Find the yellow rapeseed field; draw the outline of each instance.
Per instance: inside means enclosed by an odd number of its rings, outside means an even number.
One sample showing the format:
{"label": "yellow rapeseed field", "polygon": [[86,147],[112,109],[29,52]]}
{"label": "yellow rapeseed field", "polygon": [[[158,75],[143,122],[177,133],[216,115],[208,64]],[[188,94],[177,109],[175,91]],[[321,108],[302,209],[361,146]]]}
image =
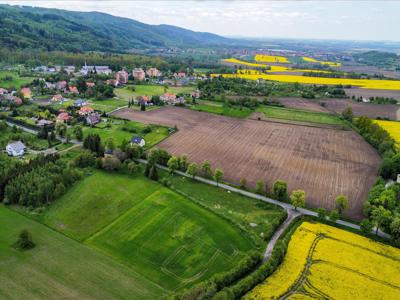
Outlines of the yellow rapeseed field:
{"label": "yellow rapeseed field", "polygon": [[267,80],[282,82],[294,83],[296,82],[304,84],[331,85],[346,85],[357,86],[361,88],[371,89],[388,90],[400,90],[400,80],[389,80],[367,79],[334,78],[314,77],[287,74],[283,75],[269,74],[212,74],[212,76],[219,76],[221,75],[227,78],[242,78],[250,80],[256,80],[260,78]]}
{"label": "yellow rapeseed field", "polygon": [[398,145],[400,145],[400,122],[393,121],[375,120],[376,123],[388,132]]}
{"label": "yellow rapeseed field", "polygon": [[283,297],[290,299],[309,299],[313,298],[336,299],[399,299],[400,291],[400,249],[379,243],[356,234],[323,224],[304,222],[296,231],[291,239],[286,256],[282,264],[273,275],[269,277],[245,296],[245,299],[278,299]]}
{"label": "yellow rapeseed field", "polygon": [[248,62],[239,60],[235,58],[229,58],[227,59],[223,59],[222,61],[229,63],[233,63],[238,65],[242,65],[252,67],[258,67],[265,68],[269,66],[264,64],[252,63]]}
{"label": "yellow rapeseed field", "polygon": [[307,62],[314,63],[318,63],[323,65],[327,65],[331,67],[340,67],[341,65],[341,63],[335,62],[325,61],[321,61],[308,57],[302,57],[303,60]]}
{"label": "yellow rapeseed field", "polygon": [[275,56],[258,54],[254,58],[256,62],[276,63],[289,63],[288,59],[286,57],[280,56]]}

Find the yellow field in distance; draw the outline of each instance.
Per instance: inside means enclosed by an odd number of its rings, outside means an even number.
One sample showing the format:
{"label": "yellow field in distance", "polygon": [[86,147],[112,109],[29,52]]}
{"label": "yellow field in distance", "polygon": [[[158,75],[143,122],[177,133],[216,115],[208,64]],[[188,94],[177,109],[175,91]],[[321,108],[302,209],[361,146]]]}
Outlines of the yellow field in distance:
{"label": "yellow field in distance", "polygon": [[396,141],[397,145],[400,145],[400,122],[393,121],[379,120],[375,120],[374,122],[376,123],[388,132],[392,138]]}
{"label": "yellow field in distance", "polygon": [[289,63],[288,59],[286,57],[280,56],[275,56],[258,54],[256,55],[255,56],[255,61],[257,62],[274,63]]}
{"label": "yellow field in distance", "polygon": [[250,80],[254,80],[261,79],[281,82],[294,83],[296,82],[304,84],[331,85],[346,85],[357,86],[361,88],[371,89],[386,90],[400,90],[400,80],[389,80],[367,79],[334,78],[314,77],[287,74],[283,75],[271,74],[245,74],[211,74],[215,77],[221,75],[226,78],[241,78]]}
{"label": "yellow field in distance", "polygon": [[327,65],[331,67],[340,67],[341,65],[341,63],[335,62],[325,61],[321,61],[308,57],[302,57],[303,60],[310,63],[318,63],[323,65]]}
{"label": "yellow field in distance", "polygon": [[248,299],[364,299],[399,299],[400,291],[400,249],[379,243],[356,234],[323,224],[304,222],[294,233],[289,244],[287,253],[283,262],[277,270],[261,284],[257,286],[243,298]]}
{"label": "yellow field in distance", "polygon": [[255,67],[259,68],[259,67],[263,68],[267,68],[269,66],[265,64],[252,63],[244,61],[239,60],[235,58],[227,58],[229,59],[224,59],[222,60],[223,62],[232,63],[239,65],[247,66],[251,67]]}

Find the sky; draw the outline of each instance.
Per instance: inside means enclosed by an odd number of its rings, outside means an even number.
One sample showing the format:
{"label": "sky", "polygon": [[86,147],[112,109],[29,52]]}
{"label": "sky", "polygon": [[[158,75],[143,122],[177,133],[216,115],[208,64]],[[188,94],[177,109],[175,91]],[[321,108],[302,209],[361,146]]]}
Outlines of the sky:
{"label": "sky", "polygon": [[15,5],[24,5],[82,11],[98,11],[133,19],[150,24],[169,24],[197,31],[210,32],[225,36],[268,38],[336,39],[345,40],[381,40],[400,41],[400,1],[331,1],[327,0],[313,1],[209,1],[116,1],[92,0],[76,1],[48,1],[44,0],[18,1],[6,1],[0,0],[0,3]]}

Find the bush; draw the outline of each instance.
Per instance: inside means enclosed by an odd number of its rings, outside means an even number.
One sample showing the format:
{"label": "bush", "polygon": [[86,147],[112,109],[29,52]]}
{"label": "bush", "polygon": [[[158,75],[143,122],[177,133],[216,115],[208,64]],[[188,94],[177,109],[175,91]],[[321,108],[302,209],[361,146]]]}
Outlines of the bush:
{"label": "bush", "polygon": [[287,184],[285,181],[281,180],[278,180],[274,183],[273,188],[273,193],[276,198],[281,201],[287,200]]}
{"label": "bush", "polygon": [[121,162],[118,158],[113,156],[109,156],[102,159],[102,168],[106,170],[112,171],[113,170],[119,170],[121,166]]}
{"label": "bush", "polygon": [[83,168],[88,167],[94,167],[96,163],[96,159],[93,154],[89,151],[88,150],[84,150],[73,160],[73,164],[77,167]]}

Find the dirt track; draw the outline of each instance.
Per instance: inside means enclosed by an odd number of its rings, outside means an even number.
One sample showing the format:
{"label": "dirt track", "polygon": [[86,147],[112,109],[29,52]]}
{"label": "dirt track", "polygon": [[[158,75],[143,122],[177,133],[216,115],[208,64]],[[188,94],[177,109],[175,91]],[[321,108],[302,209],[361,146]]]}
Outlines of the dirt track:
{"label": "dirt track", "polygon": [[324,207],[331,210],[334,206],[334,200],[337,195],[344,194],[349,197],[350,207],[346,215],[355,218],[362,218],[362,205],[370,188],[374,183],[380,159],[375,150],[358,135],[351,131],[336,130],[231,118],[174,107],[166,107],[161,109],[147,112],[132,111],[128,109],[123,109],[113,114],[119,117],[146,123],[161,124],[178,127],[179,131],[159,144],[159,148],[164,148],[175,155],[187,154],[190,161],[201,163],[205,160],[210,160],[213,168],[221,168],[225,173],[225,179],[232,182],[238,183],[241,178],[246,178],[249,184],[254,186],[257,180],[264,180],[270,188],[275,180],[280,179],[287,181],[290,190],[302,188],[306,191],[308,205],[312,207]]}

